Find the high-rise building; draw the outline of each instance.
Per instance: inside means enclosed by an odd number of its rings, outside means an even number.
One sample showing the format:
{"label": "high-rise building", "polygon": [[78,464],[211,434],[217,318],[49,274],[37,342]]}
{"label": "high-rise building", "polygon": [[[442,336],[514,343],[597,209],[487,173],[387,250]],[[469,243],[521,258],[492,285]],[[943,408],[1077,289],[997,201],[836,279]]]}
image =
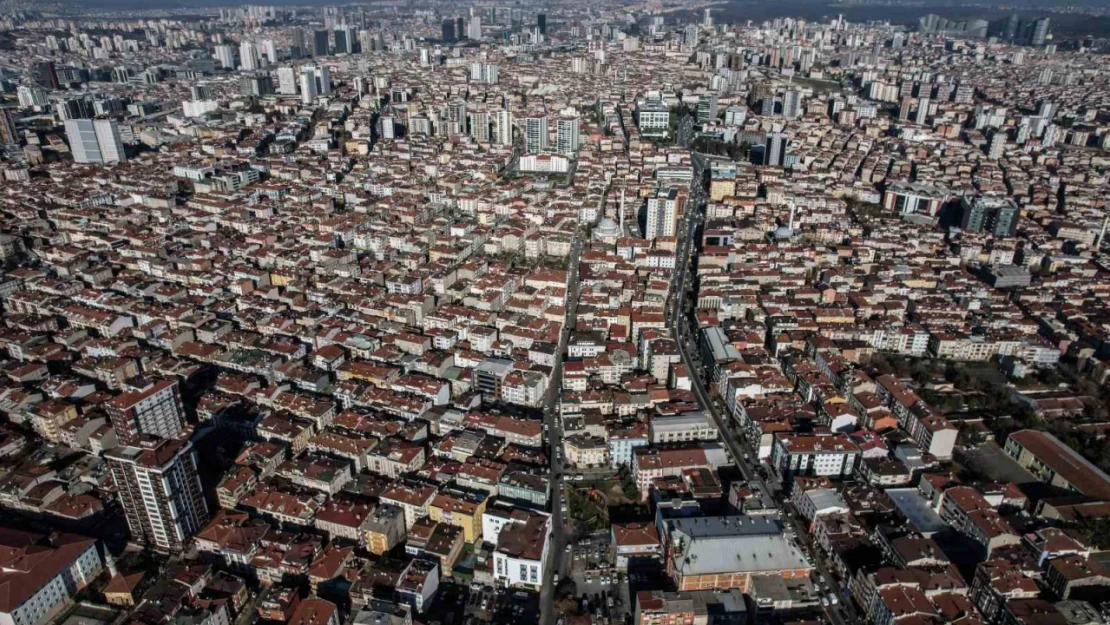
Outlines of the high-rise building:
{"label": "high-rise building", "polygon": [[[66,133],[75,162],[100,164],[121,163],[127,161],[117,121],[105,119],[68,119],[65,123]],[[122,442],[122,436],[117,429],[117,434]]]}
{"label": "high-rise building", "polygon": [[210,100],[215,98],[215,91],[212,86],[205,84],[198,84],[190,87],[190,93],[193,100]]}
{"label": "high-rise building", "polygon": [[446,119],[441,123],[437,118],[434,122],[436,126],[436,133],[448,136],[455,136],[467,134],[467,130],[468,114],[466,101],[459,99],[448,102],[446,113]]}
{"label": "high-rise building", "polygon": [[1006,20],[1003,32],[1003,36],[1006,41],[1012,42],[1016,39],[1019,28],[1020,21],[1017,13],[1011,13]]}
{"label": "high-rise building", "polygon": [[534,153],[545,152],[548,148],[548,121],[546,116],[539,117],[529,117],[525,119],[525,150],[529,153]]}
{"label": "high-rise building", "polygon": [[219,45],[215,47],[214,56],[220,64],[221,68],[226,69],[235,69],[235,55],[234,48],[229,45]]}
{"label": "high-rise building", "polygon": [[272,95],[274,91],[272,80],[267,74],[262,76],[245,76],[240,79],[240,95],[247,97],[254,97],[258,98]]}
{"label": "high-rise building", "polygon": [[541,35],[547,35],[547,22],[545,13],[539,13],[537,16],[537,27]]}
{"label": "high-rise building", "polygon": [[382,139],[393,139],[397,137],[397,126],[395,118],[394,118],[391,113],[380,115],[378,122],[378,136]]}
{"label": "high-rise building", "polygon": [[918,98],[918,107],[916,113],[915,123],[919,125],[925,125],[927,120],[929,105],[930,107],[930,99],[926,97]]}
{"label": "high-rise building", "polygon": [[764,157],[764,164],[771,166],[783,166],[789,144],[789,140],[786,134],[779,132],[767,133]]}
{"label": "high-rise building", "polygon": [[475,15],[468,20],[467,27],[467,38],[474,40],[479,40],[482,38],[481,19],[479,16]]}
{"label": "high-rise building", "polygon": [[247,71],[254,71],[260,69],[261,65],[258,55],[257,48],[253,42],[245,41],[240,44],[240,69]]}
{"label": "high-rise building", "polygon": [[302,29],[296,29],[292,34],[292,39],[290,51],[294,58],[301,58],[310,54],[308,43],[308,38],[306,32]]}
{"label": "high-rise building", "polygon": [[327,30],[315,30],[313,36],[313,48],[312,52],[314,56],[327,56],[329,53],[329,36]]}
{"label": "high-rise building", "polygon": [[784,96],[783,103],[783,115],[790,119],[795,119],[799,117],[801,112],[801,92],[797,90],[787,90]]}
{"label": "high-rise building", "polygon": [[910,114],[913,98],[908,95],[902,96],[898,117],[902,120],[908,120]]}
{"label": "high-rise building", "polygon": [[697,24],[691,23],[686,26],[684,30],[684,44],[690,47],[696,47],[699,42],[699,28]]}
{"label": "high-rise building", "polygon": [[60,84],[54,61],[38,62],[34,66],[33,76],[38,84],[45,88],[52,89],[58,89]]}
{"label": "high-rise building", "polygon": [[491,141],[497,145],[507,146],[513,144],[513,117],[511,112],[507,110],[499,110],[492,114],[492,123],[493,127]]}
{"label": "high-rise building", "polygon": [[55,104],[55,113],[61,121],[91,119],[97,115],[93,107],[88,99],[83,97],[76,97],[57,102]]}
{"label": "high-rise building", "polygon": [[705,8],[703,12],[702,26],[705,28],[710,29],[714,28],[714,19],[712,15],[712,8]]}
{"label": "high-rise building", "polygon": [[315,69],[318,86],[318,93],[322,95],[332,94],[332,84],[329,67],[325,65],[321,65]]}
{"label": "high-rise building", "polygon": [[301,93],[302,103],[307,105],[314,102],[318,94],[315,68],[311,66],[302,67],[301,82]]}
{"label": "high-rise building", "polygon": [[455,23],[453,19],[444,19],[441,27],[442,31],[441,38],[446,42],[452,42],[456,41]]}
{"label": "high-rise building", "polygon": [[463,17],[459,17],[455,19],[455,34],[458,39],[464,39],[467,35],[466,25]]}
{"label": "high-rise building", "polygon": [[717,105],[718,97],[716,93],[705,93],[699,96],[696,112],[696,116],[699,123],[705,123],[716,119],[717,115]]}
{"label": "high-rise building", "polygon": [[346,26],[342,26],[334,30],[334,37],[335,41],[334,50],[334,54],[341,54],[353,52],[352,30]]}
{"label": "high-rise building", "polygon": [[677,191],[671,187],[664,189],[657,189],[653,195],[648,199],[646,213],[644,233],[647,239],[655,239],[662,236],[669,237],[675,236],[678,210],[678,202]]}
{"label": "high-rise building", "polygon": [[1047,148],[1053,147],[1056,143],[1058,138],[1058,127],[1054,124],[1049,124],[1045,127],[1042,139],[1042,145]]}
{"label": "high-rise building", "polygon": [[297,81],[295,68],[291,67],[282,67],[277,69],[278,83],[278,93],[284,95],[296,95],[297,91]]}
{"label": "high-rise building", "polygon": [[16,133],[14,122],[11,115],[11,111],[7,109],[0,109],[0,144],[15,144],[19,143],[18,137]]}
{"label": "high-rise building", "polygon": [[490,127],[490,116],[487,111],[481,110],[468,113],[469,131],[470,136],[480,143],[489,143],[491,138]]}
{"label": "high-rise building", "polygon": [[49,101],[46,92],[41,88],[34,86],[20,86],[17,91],[18,102],[21,108],[43,107],[48,105]]}
{"label": "high-rise building", "polygon": [[262,53],[267,62],[272,65],[278,62],[277,48],[273,40],[264,40],[262,44]]}
{"label": "high-rise building", "polygon": [[963,197],[961,201],[962,214],[960,225],[961,229],[972,232],[985,232],[998,237],[1013,236],[1016,232],[1021,210],[1011,199],[995,197],[982,196],[973,198]]}
{"label": "high-rise building", "polygon": [[580,128],[581,120],[577,117],[563,117],[558,119],[557,124],[557,134],[556,149],[559,154],[570,155],[576,154],[580,143]]}
{"label": "high-rise building", "polygon": [[775,116],[775,108],[776,98],[771,95],[761,98],[760,114],[764,116]]}
{"label": "high-rise building", "polygon": [[171,438],[177,436],[185,426],[185,416],[177,381],[166,379],[150,379],[141,377],[128,380],[124,386],[125,392],[106,402],[105,408],[120,445],[131,445],[142,435],[152,435],[161,438]]}
{"label": "high-rise building", "polygon": [[1001,130],[996,130],[990,135],[987,153],[989,158],[999,160],[1003,155],[1006,149],[1007,137],[1006,133]]}
{"label": "high-rise building", "polygon": [[472,63],[470,67],[470,76],[471,82],[486,84],[497,84],[499,77],[499,67],[497,64],[481,63]]}
{"label": "high-rise building", "polygon": [[1033,46],[1040,46],[1044,44],[1048,34],[1050,23],[1050,19],[1046,17],[1044,18],[1039,18],[1033,22],[1032,31],[1030,42]]}
{"label": "high-rise building", "polygon": [[188,438],[159,439],[155,437],[142,437],[132,445],[124,445],[104,453],[134,541],[145,544],[159,551],[170,552],[181,551],[196,532],[200,530],[208,520],[208,510],[201,489],[196,456]]}

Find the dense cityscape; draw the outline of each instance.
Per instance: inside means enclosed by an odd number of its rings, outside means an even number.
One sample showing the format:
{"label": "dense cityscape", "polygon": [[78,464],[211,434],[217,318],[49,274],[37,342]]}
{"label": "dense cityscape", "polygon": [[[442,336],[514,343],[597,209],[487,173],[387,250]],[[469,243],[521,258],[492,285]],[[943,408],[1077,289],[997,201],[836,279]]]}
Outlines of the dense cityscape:
{"label": "dense cityscape", "polygon": [[[323,6],[136,7],[82,11],[80,4],[5,2],[0,16],[0,625],[1110,625],[1110,280],[1110,71],[1105,40],[1057,26],[1048,12],[962,20],[923,10],[914,23],[853,22],[832,10],[823,18],[741,19],[728,3],[679,0],[595,4],[572,1],[501,5],[416,1]],[[1104,18],[1105,7],[1062,7],[1059,16]]]}

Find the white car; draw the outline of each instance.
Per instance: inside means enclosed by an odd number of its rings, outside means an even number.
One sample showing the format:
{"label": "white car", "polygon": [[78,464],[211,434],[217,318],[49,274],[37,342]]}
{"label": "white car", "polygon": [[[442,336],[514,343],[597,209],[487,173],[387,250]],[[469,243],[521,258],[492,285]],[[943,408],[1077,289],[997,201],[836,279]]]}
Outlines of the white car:
{"label": "white car", "polygon": [[821,598],[821,603],[823,607],[827,607],[830,605],[828,599],[824,597]]}
{"label": "white car", "polygon": [[834,594],[830,594],[829,597],[829,601],[833,606],[838,605],[839,601],[836,595]]}

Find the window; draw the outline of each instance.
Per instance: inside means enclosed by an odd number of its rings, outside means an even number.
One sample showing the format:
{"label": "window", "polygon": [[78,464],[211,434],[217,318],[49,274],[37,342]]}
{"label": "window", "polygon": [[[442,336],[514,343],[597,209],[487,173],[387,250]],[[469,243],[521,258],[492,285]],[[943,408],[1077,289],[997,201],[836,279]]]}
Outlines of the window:
{"label": "window", "polygon": [[527,565],[523,564],[520,564],[520,577],[521,581],[523,581],[527,579]]}

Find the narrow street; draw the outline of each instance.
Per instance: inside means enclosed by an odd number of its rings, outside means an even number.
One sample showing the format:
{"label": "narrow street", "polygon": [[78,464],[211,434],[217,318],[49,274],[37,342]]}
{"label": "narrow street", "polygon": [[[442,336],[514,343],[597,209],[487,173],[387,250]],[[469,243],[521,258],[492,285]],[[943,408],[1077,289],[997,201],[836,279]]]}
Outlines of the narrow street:
{"label": "narrow street", "polygon": [[554,605],[554,594],[556,576],[560,579],[567,574],[564,568],[568,530],[562,509],[565,504],[562,498],[564,469],[561,458],[562,439],[561,420],[557,418],[558,402],[562,386],[562,372],[569,336],[576,323],[576,310],[578,301],[579,281],[578,269],[580,253],[584,244],[585,228],[580,228],[576,231],[568,267],[567,307],[565,321],[556,355],[556,362],[544,407],[544,422],[546,427],[551,470],[550,481],[551,520],[552,528],[550,549],[540,596],[541,625],[551,625],[555,622]]}

